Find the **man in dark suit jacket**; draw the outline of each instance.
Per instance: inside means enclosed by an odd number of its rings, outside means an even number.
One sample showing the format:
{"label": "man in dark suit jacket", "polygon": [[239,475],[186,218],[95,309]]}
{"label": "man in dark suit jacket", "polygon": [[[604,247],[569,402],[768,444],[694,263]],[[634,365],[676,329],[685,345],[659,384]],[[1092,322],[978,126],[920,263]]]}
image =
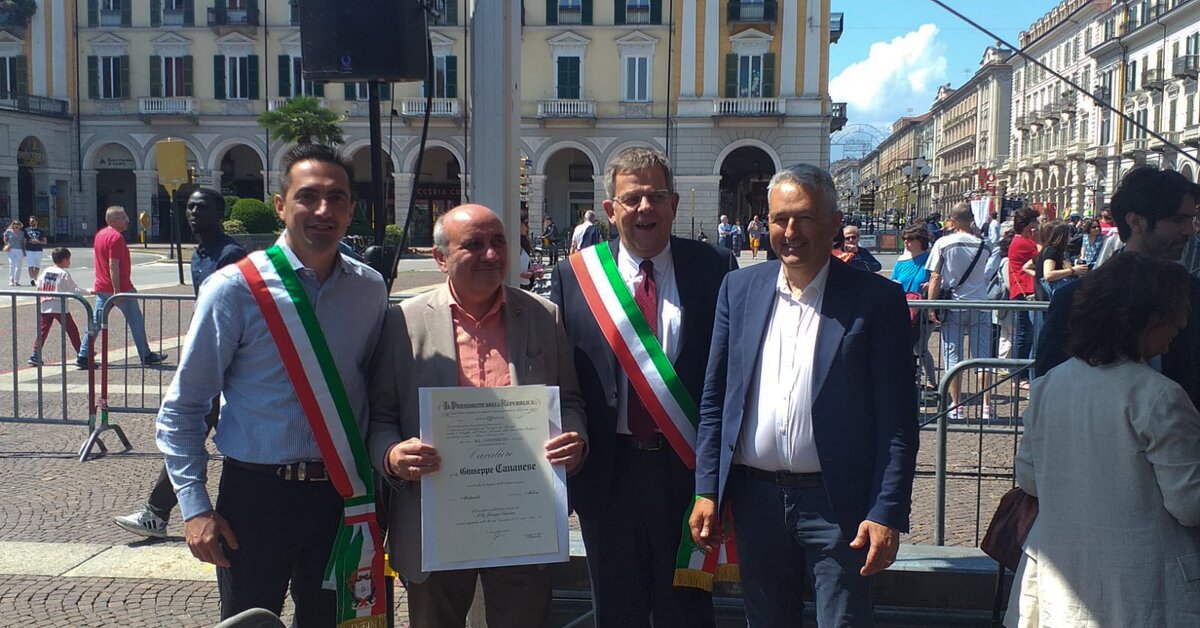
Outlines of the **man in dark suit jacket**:
{"label": "man in dark suit jacket", "polygon": [[806,577],[813,579],[818,626],[873,626],[869,576],[886,568],[895,560],[899,533],[908,529],[912,483],[919,440],[913,366],[908,338],[909,318],[904,295],[898,285],[832,258],[830,253],[841,222],[834,185],[828,173],[811,165],[794,165],[775,174],[768,190],[770,242],[780,259],[728,274],[721,289],[700,414],[696,477],[697,500],[690,523],[695,542],[711,552],[719,537],[718,506],[731,505],[747,621],[752,627],[796,626],[803,611],[802,595]]}
{"label": "man in dark suit jacket", "polygon": [[[1129,171],[1112,197],[1111,210],[1125,249],[1173,261],[1180,259],[1184,247],[1194,232],[1193,221],[1196,217],[1200,200],[1200,188],[1178,172],[1146,166]],[[1188,325],[1182,329],[1171,344],[1167,353],[1161,356],[1160,371],[1183,387],[1193,402],[1200,405],[1200,279],[1192,277],[1190,281],[1190,297],[1191,307]],[[1038,342],[1034,367],[1035,375],[1039,377],[1069,358],[1065,351],[1071,307],[1075,296],[1085,280],[1072,282],[1054,292]]]}
{"label": "man in dark suit jacket", "polygon": [[737,265],[729,251],[700,242],[670,237],[679,198],[673,191],[670,165],[662,154],[647,148],[630,148],[617,155],[607,168],[605,210],[620,239],[595,246],[560,264],[553,273],[551,298],[562,310],[564,326],[575,349],[575,364],[586,408],[588,428],[588,456],[583,466],[568,482],[570,502],[577,513],[587,551],[597,627],[643,628],[652,616],[656,626],[714,626],[710,594],[702,589],[672,587],[685,514],[693,495],[693,471],[655,424],[644,431],[649,406],[628,383],[628,375],[613,351],[583,291],[593,274],[577,275],[575,264],[610,254],[624,286],[634,295],[652,292],[653,316],[644,316],[679,379],[697,405],[702,386],[717,293],[723,276]]}

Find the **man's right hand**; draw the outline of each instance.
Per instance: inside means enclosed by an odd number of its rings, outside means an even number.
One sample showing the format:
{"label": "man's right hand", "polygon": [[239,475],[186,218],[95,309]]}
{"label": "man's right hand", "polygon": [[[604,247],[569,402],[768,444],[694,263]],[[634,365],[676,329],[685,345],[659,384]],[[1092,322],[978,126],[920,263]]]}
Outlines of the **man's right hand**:
{"label": "man's right hand", "polygon": [[438,471],[440,467],[440,458],[435,447],[424,443],[415,437],[392,445],[387,454],[387,473],[407,481],[414,481],[419,480],[421,476]]}
{"label": "man's right hand", "polygon": [[693,541],[707,553],[715,551],[721,539],[719,524],[716,514],[717,510],[715,501],[706,497],[697,497],[689,521],[689,526]]}
{"label": "man's right hand", "polygon": [[213,564],[219,567],[230,567],[230,563],[224,554],[221,545],[221,539],[231,549],[239,549],[236,537],[227,521],[215,511],[209,511],[193,517],[185,522],[185,539],[192,554],[201,561]]}

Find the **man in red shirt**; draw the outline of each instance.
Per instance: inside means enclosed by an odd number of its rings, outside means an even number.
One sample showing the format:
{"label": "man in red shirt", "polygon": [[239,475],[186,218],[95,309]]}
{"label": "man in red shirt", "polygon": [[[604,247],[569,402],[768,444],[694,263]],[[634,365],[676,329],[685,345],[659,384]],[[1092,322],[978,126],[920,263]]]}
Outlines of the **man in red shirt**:
{"label": "man in red shirt", "polygon": [[[1035,294],[1034,276],[1023,269],[1026,263],[1037,258],[1038,221],[1039,215],[1036,210],[1027,208],[1015,212],[1013,226],[1015,234],[1008,251],[1010,292],[1010,299],[1024,301],[1033,299]],[[1029,311],[1014,311],[1014,359],[1028,359],[1035,341],[1034,326]],[[1023,384],[1029,378],[1028,371],[1023,371],[1013,378]]]}
{"label": "man in red shirt", "polygon": [[[107,225],[96,234],[93,245],[94,253],[95,279],[93,289],[96,296],[94,326],[85,334],[76,364],[81,368],[88,368],[93,331],[99,328],[105,302],[115,294],[137,292],[130,279],[130,254],[122,234],[129,227],[129,217],[122,206],[111,206],[106,211],[105,217]],[[166,360],[165,355],[151,351],[146,336],[143,316],[136,302],[130,299],[117,300],[116,307],[121,310],[129,327],[141,361],[145,365],[156,365]]]}

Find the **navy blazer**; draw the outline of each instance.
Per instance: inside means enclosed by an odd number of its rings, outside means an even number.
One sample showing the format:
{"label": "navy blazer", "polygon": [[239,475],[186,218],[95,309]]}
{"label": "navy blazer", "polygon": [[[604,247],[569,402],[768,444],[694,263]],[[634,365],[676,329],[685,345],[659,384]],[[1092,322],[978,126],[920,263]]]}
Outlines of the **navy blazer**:
{"label": "navy blazer", "polygon": [[[818,326],[813,388],[813,431],[826,490],[840,527],[851,538],[865,518],[902,531],[908,531],[913,479],[919,442],[915,366],[909,338],[910,322],[906,299],[899,285],[831,258]],[[780,262],[774,260],[728,274],[721,288],[704,390],[701,402],[697,452],[696,493],[715,494],[721,502],[742,427],[744,413],[759,365],[764,338],[774,307]]]}
{"label": "navy blazer", "polygon": [[[584,465],[567,480],[572,508],[584,514],[593,514],[606,507],[611,490],[616,439],[619,364],[583,296],[576,276],[568,261],[562,261],[553,270],[551,300],[559,307],[567,334],[574,347],[574,363],[587,410],[588,452]],[[682,316],[681,327],[682,349],[674,364],[676,371],[687,390],[698,403],[703,386],[717,296],[722,280],[729,271],[738,268],[731,251],[702,242],[672,237],[670,243]],[[617,254],[618,240],[596,246],[610,246],[615,259]],[[692,487],[686,486],[686,498],[690,499]]]}

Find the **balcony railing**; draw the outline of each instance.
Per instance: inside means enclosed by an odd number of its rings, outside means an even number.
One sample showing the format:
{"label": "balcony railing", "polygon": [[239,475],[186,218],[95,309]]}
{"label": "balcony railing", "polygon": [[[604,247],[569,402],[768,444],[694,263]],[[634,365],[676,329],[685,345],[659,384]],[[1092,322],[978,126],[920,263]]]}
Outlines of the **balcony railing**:
{"label": "balcony railing", "polygon": [[1148,146],[1148,142],[1146,138],[1134,138],[1122,142],[1122,154],[1126,156],[1132,156],[1138,153],[1143,153],[1147,151]]}
{"label": "balcony railing", "polygon": [[1159,133],[1169,144],[1152,137],[1149,140],[1149,149],[1156,152],[1166,152],[1174,150],[1171,145],[1177,146],[1181,143],[1182,135],[1180,131],[1168,131]]}
{"label": "balcony railing", "polygon": [[[433,98],[429,112],[431,117],[454,117],[459,116],[459,100],[455,98]],[[426,108],[426,98],[407,98],[401,102],[401,114],[405,116],[424,116]]]}
{"label": "balcony railing", "polygon": [[254,8],[242,9],[232,9],[224,7],[207,8],[208,26],[259,26],[259,10]]}
{"label": "balcony railing", "polygon": [[625,23],[630,25],[637,24],[650,24],[651,18],[650,8],[648,4],[645,5],[630,5],[626,7],[626,12]]}
{"label": "balcony railing", "polygon": [[582,10],[580,5],[569,6],[559,5],[558,10],[557,22],[561,25],[582,24]]}
{"label": "balcony railing", "polygon": [[197,113],[195,99],[186,97],[141,97],[139,101],[139,113],[145,115],[192,115]]}
{"label": "balcony railing", "polygon": [[727,10],[727,21],[732,22],[774,22],[776,18],[777,4],[775,0],[764,0],[759,2],[745,2],[733,1],[728,3]]}
{"label": "balcony railing", "polygon": [[714,100],[714,115],[721,116],[773,116],[784,115],[785,109],[782,99],[774,98],[723,98]]}
{"label": "balcony railing", "polygon": [[[276,97],[268,99],[267,107],[268,111],[275,111],[291,99],[291,97]],[[319,106],[327,109],[328,105],[326,98],[318,98]]]}
{"label": "balcony railing", "polygon": [[14,92],[0,92],[0,109],[12,110],[31,113],[64,116],[68,115],[69,105],[68,101]]}
{"label": "balcony railing", "polygon": [[830,43],[838,43],[843,32],[844,18],[844,14],[840,12],[835,12],[830,14]]}
{"label": "balcony railing", "polygon": [[26,18],[14,10],[0,10],[0,28],[17,28],[24,29],[28,24],[28,18]]}
{"label": "balcony railing", "polygon": [[1111,101],[1111,90],[1108,86],[1102,85],[1096,85],[1093,89],[1092,97],[1094,102],[1099,106]]}
{"label": "balcony railing", "polygon": [[595,118],[595,101],[574,99],[555,99],[538,101],[537,117],[542,118]]}
{"label": "balcony railing", "polygon": [[185,23],[185,13],[184,9],[169,9],[163,8],[161,19],[162,26],[183,26]]}
{"label": "balcony railing", "polygon": [[832,102],[831,117],[832,116],[830,133],[836,132],[844,128],[848,120],[847,111],[847,103],[843,102]]}
{"label": "balcony railing", "polygon": [[1160,91],[1164,88],[1165,80],[1163,69],[1159,68],[1151,68],[1144,71],[1141,82],[1142,89]]}
{"label": "balcony railing", "polygon": [[1189,78],[1196,79],[1200,73],[1200,55],[1193,54],[1181,56],[1173,61],[1173,77],[1180,79]]}
{"label": "balcony railing", "polygon": [[121,26],[121,17],[122,11],[119,9],[103,9],[99,11],[99,26],[104,27],[117,27]]}

